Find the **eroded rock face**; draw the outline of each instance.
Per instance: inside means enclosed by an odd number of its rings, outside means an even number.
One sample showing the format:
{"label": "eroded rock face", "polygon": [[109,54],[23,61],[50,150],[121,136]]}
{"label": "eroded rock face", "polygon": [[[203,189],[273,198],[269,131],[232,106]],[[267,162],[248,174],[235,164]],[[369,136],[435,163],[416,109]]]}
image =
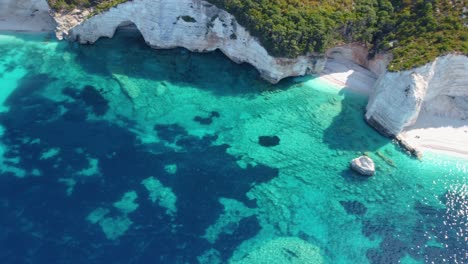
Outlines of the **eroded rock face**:
{"label": "eroded rock face", "polygon": [[366,156],[361,156],[351,161],[351,168],[355,171],[362,175],[366,176],[370,176],[374,175],[375,171],[375,165],[372,159]]}
{"label": "eroded rock face", "polygon": [[55,27],[55,23],[49,13],[49,9],[50,9],[46,0],[0,0],[0,30],[8,30],[31,31],[52,31]]}
{"label": "eroded rock face", "polygon": [[410,126],[415,123],[422,109],[435,115],[464,119],[468,117],[465,101],[468,95],[468,57],[463,55],[448,55],[438,58],[433,62],[429,63],[424,66],[409,71],[393,72],[388,72],[382,75],[378,80],[375,86],[375,92],[371,95],[367,106],[366,119],[370,125],[377,129],[383,134],[389,136],[396,136],[406,127]]}
{"label": "eroded rock face", "polygon": [[117,6],[102,14],[97,15],[76,26],[67,32],[69,40],[76,40],[82,43],[94,43],[99,37],[112,37],[119,26],[134,23],[143,36],[147,44],[155,48],[168,48],[183,47],[195,52],[206,52],[219,49],[232,60],[238,63],[246,62],[257,68],[263,78],[273,83],[290,76],[298,76],[322,71],[327,59],[319,56],[303,56],[295,59],[283,58],[276,58],[269,55],[256,38],[252,37],[243,27],[239,25],[233,16],[211,4],[198,0],[134,0]]}
{"label": "eroded rock face", "polygon": [[68,36],[69,30],[78,25],[84,22],[93,12],[93,8],[74,8],[73,10],[57,11],[53,12],[52,15],[54,19],[57,23],[57,26],[55,30],[57,39],[62,40]]}
{"label": "eroded rock face", "polygon": [[333,59],[337,61],[349,61],[359,65],[367,69],[376,75],[380,75],[386,72],[387,65],[388,65],[392,58],[392,56],[390,53],[386,54],[376,54],[373,58],[369,58],[369,49],[365,46],[361,44],[357,43],[352,43],[334,47],[326,51],[326,56]]}

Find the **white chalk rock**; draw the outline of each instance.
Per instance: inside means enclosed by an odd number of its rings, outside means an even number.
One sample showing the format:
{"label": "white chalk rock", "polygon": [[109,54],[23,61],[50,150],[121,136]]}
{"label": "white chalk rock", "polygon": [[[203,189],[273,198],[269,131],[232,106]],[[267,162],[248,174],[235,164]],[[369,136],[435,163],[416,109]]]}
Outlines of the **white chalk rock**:
{"label": "white chalk rock", "polygon": [[246,62],[254,66],[260,73],[263,78],[273,83],[290,76],[299,76],[311,73],[320,72],[324,67],[326,60],[324,56],[302,56],[294,59],[286,58],[276,58],[272,56],[261,46],[260,42],[238,23],[234,17],[225,11],[207,2],[198,0],[134,0],[119,5],[101,14],[97,15],[74,27],[68,32],[63,32],[69,39],[78,41],[82,43],[93,43],[101,37],[112,37],[119,26],[134,24],[141,33],[147,44],[155,48],[165,49],[179,47],[183,47],[195,52],[206,52],[218,49],[232,60],[238,63]]}
{"label": "white chalk rock", "polygon": [[366,118],[367,122],[385,135],[390,136],[396,136],[405,128],[413,125],[416,121],[422,109],[435,115],[466,120],[468,117],[468,110],[466,104],[466,99],[468,96],[468,57],[463,55],[455,55],[451,54],[438,58],[434,61],[425,65],[412,70],[397,72],[388,72],[382,75],[378,80],[374,88],[375,92],[371,95],[367,107]]}
{"label": "white chalk rock", "polygon": [[51,31],[55,29],[55,22],[52,18],[49,13],[50,8],[46,0],[0,0],[0,30],[27,31]]}
{"label": "white chalk rock", "polygon": [[372,159],[366,156],[361,156],[351,161],[351,168],[362,175],[366,176],[370,176],[374,175],[375,171],[375,165]]}

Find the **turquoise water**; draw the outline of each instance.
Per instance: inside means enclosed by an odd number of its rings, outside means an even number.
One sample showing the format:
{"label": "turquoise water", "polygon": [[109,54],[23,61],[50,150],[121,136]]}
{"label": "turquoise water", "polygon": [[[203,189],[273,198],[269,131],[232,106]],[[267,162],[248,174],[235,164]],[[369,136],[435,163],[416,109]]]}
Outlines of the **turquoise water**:
{"label": "turquoise water", "polygon": [[[251,66],[233,64],[220,53],[194,54],[182,49],[159,51],[149,49],[139,35],[121,32],[113,39],[103,39],[91,47],[55,41],[50,35],[0,34],[0,221],[0,263],[468,263],[468,161],[427,153],[421,162],[411,158],[366,125],[362,118],[367,101],[363,96],[340,90],[312,77],[288,79],[275,86],[262,81]],[[361,178],[349,169],[349,161],[364,152],[376,161],[377,173],[373,178]],[[270,145],[259,144],[262,136],[270,140]]]}

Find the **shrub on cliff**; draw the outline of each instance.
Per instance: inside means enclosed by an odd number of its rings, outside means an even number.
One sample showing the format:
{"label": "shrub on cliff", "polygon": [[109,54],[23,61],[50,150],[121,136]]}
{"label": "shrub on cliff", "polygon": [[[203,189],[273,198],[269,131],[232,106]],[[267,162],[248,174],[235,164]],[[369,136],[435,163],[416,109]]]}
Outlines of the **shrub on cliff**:
{"label": "shrub on cliff", "polygon": [[[326,49],[342,43],[359,42],[368,46],[372,54],[384,52],[393,52],[394,58],[389,66],[389,70],[395,71],[408,69],[425,64],[446,53],[455,52],[468,54],[468,13],[464,1],[442,0],[206,0],[234,15],[240,24],[249,30],[251,34],[257,37],[270,54],[274,56],[295,57],[309,53],[323,53]],[[48,0],[53,9],[70,9],[74,7],[95,7],[95,13],[99,13],[128,0]],[[188,17],[180,17],[187,22],[196,22]],[[235,34],[230,37],[236,39]]]}
{"label": "shrub on cliff", "polygon": [[88,7],[95,3],[88,0],[48,0],[49,5],[54,9],[57,10],[66,10],[71,9],[75,7]]}
{"label": "shrub on cliff", "polygon": [[99,13],[109,9],[121,3],[129,1],[127,0],[48,0],[49,5],[55,10],[70,10],[74,8],[93,7],[95,8],[95,13]]}
{"label": "shrub on cliff", "polygon": [[241,25],[245,27],[260,40],[269,53],[275,56],[293,57],[312,52],[321,52],[339,43],[354,42],[360,42],[366,44],[371,50],[372,54],[380,52],[391,52],[395,55],[388,69],[395,71],[412,68],[426,63],[441,55],[451,52],[468,53],[468,13],[463,1],[441,0],[405,0],[401,1],[391,0],[330,0],[326,1],[314,0],[207,0],[233,14]]}

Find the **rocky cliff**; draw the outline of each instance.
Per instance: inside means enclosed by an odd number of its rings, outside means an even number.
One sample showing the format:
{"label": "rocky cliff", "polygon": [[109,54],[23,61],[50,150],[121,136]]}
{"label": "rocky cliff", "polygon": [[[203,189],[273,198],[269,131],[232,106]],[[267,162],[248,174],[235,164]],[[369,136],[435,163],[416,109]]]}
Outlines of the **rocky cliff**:
{"label": "rocky cliff", "polygon": [[32,31],[50,31],[55,29],[55,23],[49,13],[49,7],[46,0],[0,0],[0,30],[9,30]]}
{"label": "rocky cliff", "polygon": [[134,0],[117,6],[102,14],[97,15],[71,29],[68,36],[69,40],[76,40],[82,43],[92,43],[101,37],[112,37],[119,26],[133,24],[138,28],[148,45],[154,48],[166,48],[183,47],[196,52],[206,52],[219,49],[232,60],[239,63],[244,62],[251,64],[258,70],[263,78],[273,83],[277,82],[285,77],[302,75],[322,71],[326,60],[322,57],[314,56],[304,56],[294,59],[271,57],[255,37],[251,36],[243,27],[239,25],[233,16],[226,12],[207,2],[198,0]]}
{"label": "rocky cliff", "polygon": [[387,72],[381,75],[374,87],[374,93],[370,96],[366,114],[366,119],[368,123],[387,136],[396,136],[405,128],[414,124],[417,120],[421,111],[434,115],[468,121],[468,57],[463,55],[449,55],[440,57],[433,62],[409,71],[395,72]]}

